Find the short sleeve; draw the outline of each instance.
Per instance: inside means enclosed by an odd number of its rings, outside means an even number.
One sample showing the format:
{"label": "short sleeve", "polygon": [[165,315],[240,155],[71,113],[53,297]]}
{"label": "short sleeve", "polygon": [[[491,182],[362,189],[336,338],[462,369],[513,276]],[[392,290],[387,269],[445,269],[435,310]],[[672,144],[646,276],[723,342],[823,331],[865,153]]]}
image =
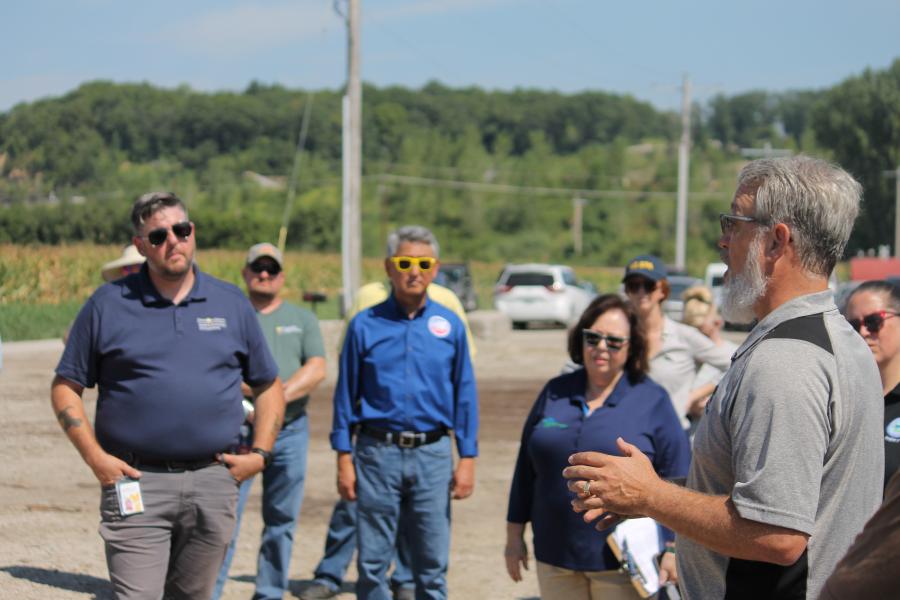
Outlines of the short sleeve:
{"label": "short sleeve", "polygon": [[240,305],[240,312],[243,330],[246,340],[247,356],[244,365],[243,379],[252,387],[257,387],[274,381],[278,375],[277,365],[266,342],[259,323],[252,306],[246,298],[241,298]]}
{"label": "short sleeve", "polygon": [[302,314],[304,323],[303,328],[304,333],[303,338],[302,358],[304,362],[308,359],[314,357],[324,357],[326,354],[322,335],[319,322],[315,315],[308,311],[304,310]]}
{"label": "short sleeve", "polygon": [[825,351],[792,339],[766,340],[749,359],[729,417],[733,449],[732,458],[735,477],[732,499],[742,517],[755,521],[812,534],[817,511],[820,485],[830,429],[828,408],[832,387],[826,362],[834,359]]}
{"label": "short sleeve", "polygon": [[70,329],[65,349],[56,369],[56,374],[87,389],[96,386],[98,374],[96,350],[98,343],[100,316],[93,296],[84,305],[80,311]]}

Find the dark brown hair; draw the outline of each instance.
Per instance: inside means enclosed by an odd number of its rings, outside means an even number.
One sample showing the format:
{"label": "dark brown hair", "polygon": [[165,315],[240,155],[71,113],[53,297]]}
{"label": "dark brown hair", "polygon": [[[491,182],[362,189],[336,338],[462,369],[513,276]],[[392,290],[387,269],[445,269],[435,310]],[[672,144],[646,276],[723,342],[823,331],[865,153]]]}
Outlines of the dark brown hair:
{"label": "dark brown hair", "polygon": [[622,299],[618,294],[605,294],[597,297],[590,303],[568,335],[568,352],[571,359],[578,364],[584,364],[584,354],[582,329],[588,329],[604,313],[611,310],[619,310],[625,314],[630,326],[630,336],[627,348],[628,354],[624,368],[631,382],[635,383],[643,379],[649,369],[649,362],[647,356],[647,345],[643,328],[631,303]]}
{"label": "dark brown hair", "polygon": [[178,207],[182,209],[187,217],[187,209],[182,201],[174,193],[168,192],[150,192],[143,195],[137,199],[133,205],[131,215],[132,225],[136,234],[141,234],[141,228],[145,221],[157,212],[165,208],[174,207]]}
{"label": "dark brown hair", "polygon": [[886,304],[894,311],[900,311],[900,287],[893,283],[885,280],[871,280],[863,283],[856,287],[850,294],[845,303],[845,313],[851,299],[859,293],[866,292],[882,294],[886,296]]}

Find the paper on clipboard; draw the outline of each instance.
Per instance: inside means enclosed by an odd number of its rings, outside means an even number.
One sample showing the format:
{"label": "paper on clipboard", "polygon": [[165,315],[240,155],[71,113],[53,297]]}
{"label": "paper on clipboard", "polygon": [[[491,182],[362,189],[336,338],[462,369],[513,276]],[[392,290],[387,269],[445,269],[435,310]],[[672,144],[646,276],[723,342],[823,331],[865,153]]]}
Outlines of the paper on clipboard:
{"label": "paper on clipboard", "polygon": [[659,539],[657,523],[649,517],[623,520],[608,537],[607,541],[616,557],[622,562],[631,579],[633,584],[643,599],[656,593],[660,589],[658,570],[656,564],[656,558],[659,553]]}

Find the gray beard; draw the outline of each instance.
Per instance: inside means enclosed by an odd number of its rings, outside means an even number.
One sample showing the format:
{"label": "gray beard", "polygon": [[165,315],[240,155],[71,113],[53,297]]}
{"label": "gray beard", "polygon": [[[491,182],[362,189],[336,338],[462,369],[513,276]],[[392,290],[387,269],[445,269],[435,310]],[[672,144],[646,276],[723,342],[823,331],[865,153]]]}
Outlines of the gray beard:
{"label": "gray beard", "polygon": [[762,237],[758,236],[750,246],[741,274],[729,272],[728,282],[724,283],[720,313],[727,322],[739,324],[751,323],[756,317],[753,309],[755,304],[765,293],[768,282],[762,271],[762,265],[758,257],[759,245],[762,241]]}

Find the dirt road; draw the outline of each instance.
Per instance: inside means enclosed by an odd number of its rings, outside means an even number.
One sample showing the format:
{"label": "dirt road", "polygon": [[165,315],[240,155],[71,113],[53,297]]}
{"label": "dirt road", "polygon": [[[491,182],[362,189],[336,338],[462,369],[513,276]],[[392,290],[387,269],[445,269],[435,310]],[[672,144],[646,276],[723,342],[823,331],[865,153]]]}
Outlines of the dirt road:
{"label": "dirt road", "polygon": [[[4,343],[3,369],[0,373],[3,442],[0,447],[3,475],[0,479],[0,598],[23,600],[111,598],[101,539],[97,533],[99,485],[56,424],[49,405],[49,382],[63,346],[59,341]],[[537,598],[537,582],[532,570],[520,584],[512,584],[505,572],[502,556],[508,488],[523,419],[544,382],[558,372],[565,359],[563,330],[508,331],[478,341],[476,367],[481,399],[481,429],[476,492],[473,497],[453,504],[452,541],[449,577],[450,598],[462,599]],[[296,593],[308,584],[321,553],[331,508],[337,497],[334,482],[334,456],[328,444],[335,359],[333,350],[329,357],[329,377],[310,402],[311,436],[307,484],[291,566],[291,592]],[[245,515],[238,546],[224,598],[249,598],[252,593],[256,548],[261,527],[259,487],[256,483]],[[326,322],[323,327],[330,349],[336,346],[336,324]],[[356,569],[351,568],[341,598],[351,598]],[[95,393],[86,393],[88,413],[93,416]]]}

